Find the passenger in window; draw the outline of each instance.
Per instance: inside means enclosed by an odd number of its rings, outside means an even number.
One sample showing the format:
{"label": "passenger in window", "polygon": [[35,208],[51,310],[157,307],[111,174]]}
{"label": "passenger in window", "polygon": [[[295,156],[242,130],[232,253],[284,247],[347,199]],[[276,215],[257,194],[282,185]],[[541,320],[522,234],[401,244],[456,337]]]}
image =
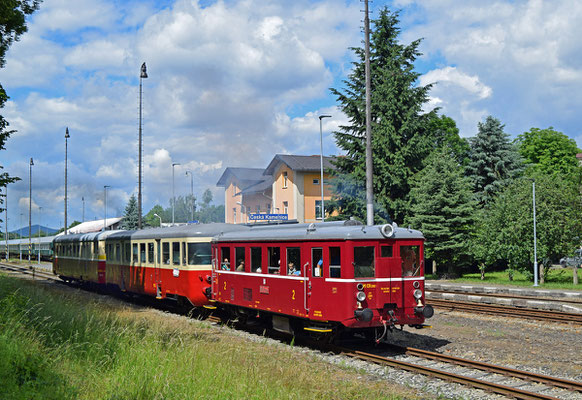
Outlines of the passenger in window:
{"label": "passenger in window", "polygon": [[226,258],[224,258],[224,261],[223,261],[221,269],[224,270],[230,270],[230,264],[228,259]]}
{"label": "passenger in window", "polygon": [[321,258],[316,265],[315,267],[314,274],[315,277],[320,277],[322,276],[323,266],[323,261]]}
{"label": "passenger in window", "polygon": [[239,265],[237,266],[236,270],[239,271],[244,271],[245,264],[244,260],[241,260]]}
{"label": "passenger in window", "polygon": [[403,276],[414,276],[417,265],[416,255],[414,250],[409,247],[403,247],[402,260],[402,270]]}
{"label": "passenger in window", "polygon": [[262,272],[261,267],[258,267],[255,272],[260,273]]}

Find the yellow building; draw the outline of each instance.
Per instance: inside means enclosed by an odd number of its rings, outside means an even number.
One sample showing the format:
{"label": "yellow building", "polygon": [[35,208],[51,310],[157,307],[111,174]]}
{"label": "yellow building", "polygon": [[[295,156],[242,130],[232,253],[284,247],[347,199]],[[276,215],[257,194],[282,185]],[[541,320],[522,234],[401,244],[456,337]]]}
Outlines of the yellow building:
{"label": "yellow building", "polygon": [[[225,188],[225,222],[230,223],[245,223],[259,220],[286,219],[302,222],[315,222],[321,219],[321,207],[320,156],[302,156],[277,154],[265,169],[253,168],[227,168],[216,185]],[[331,190],[327,183],[328,175],[325,171],[334,167],[331,163],[331,157],[323,157],[324,173],[324,202],[331,200]]]}

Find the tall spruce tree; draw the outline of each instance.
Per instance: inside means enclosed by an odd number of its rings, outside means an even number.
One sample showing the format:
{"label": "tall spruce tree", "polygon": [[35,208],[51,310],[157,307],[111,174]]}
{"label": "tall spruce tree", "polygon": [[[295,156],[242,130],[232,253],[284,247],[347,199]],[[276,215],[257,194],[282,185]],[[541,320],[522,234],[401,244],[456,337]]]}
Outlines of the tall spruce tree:
{"label": "tall spruce tree", "polygon": [[[373,173],[374,178],[373,185],[375,199],[393,221],[402,222],[409,211],[410,178],[422,169],[423,161],[432,148],[427,122],[434,116],[434,112],[426,114],[422,109],[427,102],[431,85],[417,86],[419,74],[414,71],[413,63],[420,54],[418,50],[420,39],[407,45],[399,44],[398,37],[400,33],[398,13],[384,8],[379,13],[379,18],[374,20],[370,43],[371,94]],[[345,88],[330,90],[336,96],[342,110],[349,118],[349,125],[343,125],[334,134],[338,147],[345,151],[345,157],[338,157],[334,163],[337,169],[333,181],[335,196],[330,205],[345,216],[355,216],[365,220],[365,194],[364,185],[366,173],[365,162],[365,53],[363,48],[352,48],[358,59],[353,65],[353,70],[344,82]],[[381,213],[376,220],[381,221]]]}
{"label": "tall spruce tree", "polygon": [[134,230],[138,228],[138,220],[139,216],[137,202],[135,195],[132,194],[125,209],[122,226],[123,229]]}
{"label": "tall spruce tree", "polygon": [[517,177],[523,168],[520,156],[516,149],[509,140],[509,135],[504,132],[504,127],[498,119],[488,115],[485,122],[478,124],[478,134],[470,140],[471,151],[469,164],[467,166],[467,175],[472,179],[474,184],[473,188],[476,198],[481,205],[485,204],[507,183],[512,179]]}
{"label": "tall spruce tree", "polygon": [[414,227],[422,231],[426,239],[425,248],[427,257],[432,258],[439,264],[446,266],[449,272],[455,272],[455,267],[461,266],[470,260],[470,237],[471,227],[474,221],[473,212],[475,204],[471,187],[471,180],[464,176],[464,170],[453,157],[453,151],[449,146],[445,146],[434,152],[427,160],[427,166],[414,177],[410,194],[413,216],[406,220]]}

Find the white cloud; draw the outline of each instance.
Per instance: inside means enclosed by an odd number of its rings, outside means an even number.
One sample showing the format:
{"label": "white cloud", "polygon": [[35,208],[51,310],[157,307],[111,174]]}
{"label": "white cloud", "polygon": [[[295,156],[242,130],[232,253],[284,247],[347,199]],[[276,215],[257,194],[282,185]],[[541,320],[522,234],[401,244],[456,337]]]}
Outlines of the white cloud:
{"label": "white cloud", "polygon": [[470,76],[460,71],[454,67],[447,67],[430,71],[426,74],[420,77],[420,82],[422,86],[434,83],[440,84],[447,83],[459,86],[471,93],[477,95],[478,98],[483,99],[491,96],[492,92],[491,88],[481,82],[477,76]]}

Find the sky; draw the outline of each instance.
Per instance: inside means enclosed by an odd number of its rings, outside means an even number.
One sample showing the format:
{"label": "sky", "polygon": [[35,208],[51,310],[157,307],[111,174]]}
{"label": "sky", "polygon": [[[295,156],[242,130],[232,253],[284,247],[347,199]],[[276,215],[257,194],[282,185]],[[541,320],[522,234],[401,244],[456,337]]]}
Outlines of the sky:
{"label": "sky", "polygon": [[[44,0],[39,11],[28,18],[28,31],[7,51],[5,68],[0,70],[0,81],[11,98],[0,112],[18,132],[11,136],[0,156],[4,171],[23,180],[8,187],[8,226],[10,231],[28,224],[30,157],[35,161],[32,170],[32,222],[59,229],[64,223],[65,128],[69,127],[68,152],[68,221],[81,220],[91,220],[104,218],[104,185],[110,186],[107,192],[107,216],[122,216],[129,197],[137,192],[140,65],[146,61],[148,78],[142,80],[143,172],[143,214],[157,204],[168,207],[172,192],[172,163],[180,163],[174,167],[175,196],[189,194],[193,183],[195,196],[200,198],[205,189],[212,189],[215,204],[224,204],[224,190],[215,185],[226,167],[265,168],[276,154],[319,155],[320,147],[318,114],[333,115],[323,121],[323,155],[341,154],[331,132],[347,122],[329,88],[341,88],[354,60],[350,47],[362,45],[363,4],[358,0],[233,1],[139,0]],[[552,127],[574,139],[582,148],[582,91],[578,90],[582,82],[582,2],[574,0],[464,0],[376,0],[371,4],[372,20],[382,7],[400,11],[402,44],[423,38],[415,70],[421,74],[418,85],[434,84],[427,109],[440,107],[439,113],[454,118],[463,137],[475,136],[478,124],[489,115],[499,118],[512,138],[530,129]]]}

